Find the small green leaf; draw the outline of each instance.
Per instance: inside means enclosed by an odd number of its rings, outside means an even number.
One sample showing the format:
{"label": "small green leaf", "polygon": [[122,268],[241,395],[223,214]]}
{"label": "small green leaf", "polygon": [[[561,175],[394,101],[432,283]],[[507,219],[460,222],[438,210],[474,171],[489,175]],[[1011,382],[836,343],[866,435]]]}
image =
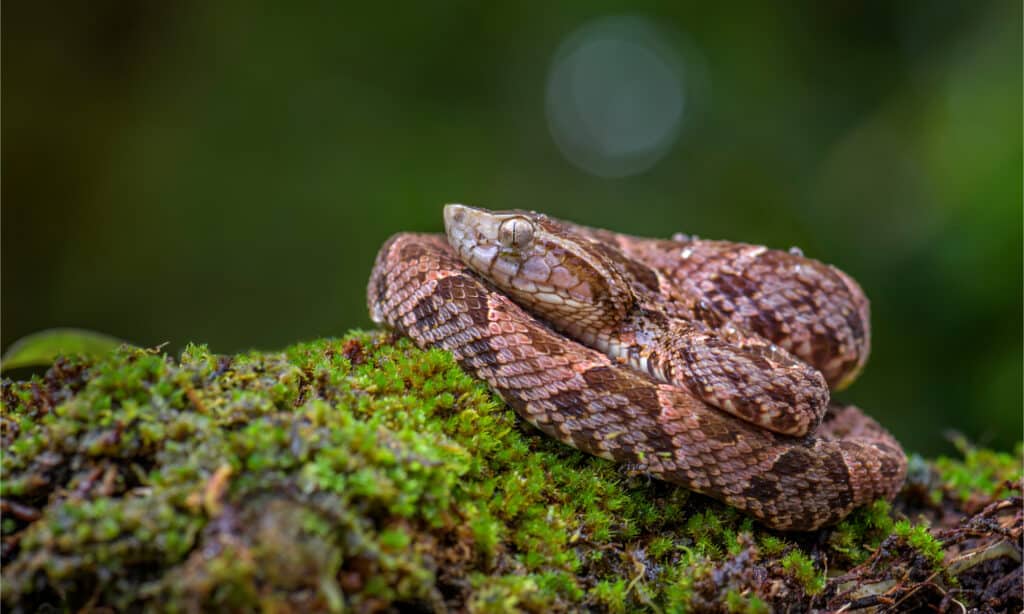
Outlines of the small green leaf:
{"label": "small green leaf", "polygon": [[70,355],[75,354],[93,357],[107,354],[126,342],[116,337],[83,329],[65,328],[53,328],[28,335],[12,343],[0,359],[0,370],[24,367],[49,365],[60,355]]}

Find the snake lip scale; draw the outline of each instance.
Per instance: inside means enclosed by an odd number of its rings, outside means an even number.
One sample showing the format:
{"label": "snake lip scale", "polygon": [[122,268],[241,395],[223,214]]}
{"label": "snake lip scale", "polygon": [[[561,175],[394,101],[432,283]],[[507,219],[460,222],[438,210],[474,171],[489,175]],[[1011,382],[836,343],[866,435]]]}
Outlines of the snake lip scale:
{"label": "snake lip scale", "polygon": [[566,444],[720,500],[779,530],[812,530],[839,521],[855,508],[880,498],[893,499],[903,482],[907,459],[895,438],[857,407],[834,403],[829,393],[847,386],[864,366],[870,348],[869,305],[857,283],[838,269],[794,253],[745,244],[678,236],[672,240],[645,239],[572,224],[529,211],[493,211],[450,204],[444,208],[446,235],[398,233],[381,246],[368,285],[367,300],[372,320],[408,336],[419,346],[448,349],[464,369],[485,382],[529,424]]}

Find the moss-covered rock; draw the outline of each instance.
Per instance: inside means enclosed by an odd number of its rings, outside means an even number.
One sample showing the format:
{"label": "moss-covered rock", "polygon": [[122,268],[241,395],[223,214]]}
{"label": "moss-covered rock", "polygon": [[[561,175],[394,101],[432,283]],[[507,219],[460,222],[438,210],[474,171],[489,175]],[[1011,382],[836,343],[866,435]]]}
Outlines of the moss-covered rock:
{"label": "moss-covered rock", "polygon": [[[154,351],[124,348],[103,359],[61,358],[43,377],[2,383],[3,606],[12,611],[32,611],[45,604],[74,609],[105,606],[121,610],[418,611],[707,611],[756,612],[883,604],[895,594],[909,604],[938,603],[949,595],[963,604],[1020,608],[1018,584],[999,589],[1020,562],[1020,447],[1013,455],[964,448],[965,458],[914,462],[914,473],[895,507],[881,501],[832,528],[806,535],[764,531],[747,517],[710,500],[578,452],[535,432],[441,351],[418,351],[408,341],[377,333],[352,333],[346,337],[296,345],[283,352],[218,356],[197,345],[175,359]],[[983,570],[963,556],[969,551],[985,561]],[[947,587],[932,594],[922,586]]]}

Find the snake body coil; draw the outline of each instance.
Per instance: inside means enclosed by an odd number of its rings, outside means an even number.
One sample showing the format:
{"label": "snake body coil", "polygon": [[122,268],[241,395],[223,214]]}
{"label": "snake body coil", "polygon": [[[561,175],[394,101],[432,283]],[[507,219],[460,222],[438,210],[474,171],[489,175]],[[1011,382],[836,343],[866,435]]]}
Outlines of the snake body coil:
{"label": "snake body coil", "polygon": [[862,367],[868,352],[867,302],[857,285],[840,271],[796,254],[736,243],[692,240],[648,240],[577,226],[527,212],[494,212],[449,204],[445,211],[448,236],[409,234],[394,235],[381,247],[367,288],[371,318],[411,337],[418,346],[450,350],[464,368],[485,381],[528,422],[552,437],[589,453],[633,466],[645,473],[708,495],[743,510],[772,528],[807,531],[839,520],[857,506],[896,494],[906,473],[906,456],[890,434],[854,406],[829,405],[828,390],[848,384]]}

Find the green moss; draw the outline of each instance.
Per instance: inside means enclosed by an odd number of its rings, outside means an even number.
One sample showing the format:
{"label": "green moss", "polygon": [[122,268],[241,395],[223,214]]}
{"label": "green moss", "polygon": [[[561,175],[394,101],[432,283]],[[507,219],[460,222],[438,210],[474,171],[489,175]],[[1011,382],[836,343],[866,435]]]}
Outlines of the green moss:
{"label": "green moss", "polygon": [[725,599],[726,608],[728,612],[738,614],[767,614],[770,610],[769,606],[755,595],[744,595],[734,589],[728,592]]}
{"label": "green moss", "polygon": [[944,558],[943,544],[932,536],[925,524],[912,525],[908,520],[900,520],[893,527],[893,534],[904,540],[910,546],[916,550],[929,561],[935,569],[941,568]]}
{"label": "green moss", "polygon": [[540,612],[547,611],[554,603],[549,593],[541,590],[534,576],[526,575],[485,576],[476,574],[471,578],[473,591],[467,603],[467,609],[471,612],[483,614],[503,614],[509,612],[524,611]]}
{"label": "green moss", "polygon": [[478,552],[490,561],[497,553],[498,547],[502,540],[503,530],[502,524],[490,516],[486,512],[479,515],[475,515],[470,522],[470,527],[472,531],[474,544]]}
{"label": "green moss", "polygon": [[961,500],[965,502],[973,496],[1001,497],[1020,493],[1019,485],[1024,474],[1024,444],[1019,443],[1012,454],[974,447],[963,438],[958,438],[953,441],[964,458],[958,459],[943,457],[936,459],[934,465],[939,474],[942,486]]}
{"label": "green moss", "polygon": [[688,607],[696,598],[698,592],[697,587],[699,579],[707,576],[714,568],[712,561],[686,548],[680,561],[674,566],[668,569],[663,576],[666,612],[679,613],[687,612],[690,608]]}
{"label": "green moss", "polygon": [[627,581],[622,578],[615,580],[604,580],[598,583],[591,592],[592,597],[595,603],[599,604],[603,609],[615,614],[625,612],[627,601]]}
{"label": "green moss", "polygon": [[883,500],[878,500],[871,505],[854,511],[851,515],[838,524],[829,536],[828,543],[837,556],[835,561],[845,566],[850,567],[863,563],[879,545],[892,531],[893,525],[891,504]]}
{"label": "green moss", "polygon": [[725,552],[729,545],[735,542],[735,532],[728,527],[729,523],[722,512],[711,508],[690,517],[687,521],[685,527],[686,533],[692,538],[695,550],[700,554],[709,555],[713,557],[721,555]]}
{"label": "green moss", "polygon": [[[406,341],[368,332],[296,345],[282,352],[219,356],[192,344],[176,359],[150,351],[124,348],[99,361],[61,360],[44,378],[3,383],[0,423],[5,444],[0,492],[25,513],[3,519],[3,535],[18,546],[5,554],[3,601],[30,609],[48,603],[65,609],[104,605],[121,610],[242,610],[260,607],[281,610],[465,609],[481,612],[580,610],[677,612],[710,609],[757,613],[822,590],[823,574],[793,539],[764,531],[736,511],[674,486],[627,474],[622,468],[537,434],[442,351],[420,351]],[[853,515],[828,536],[829,560],[856,564],[893,529],[888,505],[881,503]],[[935,544],[909,528],[903,539],[932,558]],[[964,465],[992,464],[973,455]]]}
{"label": "green moss", "polygon": [[766,534],[761,536],[758,542],[762,554],[769,557],[780,553],[785,550],[787,546],[787,542],[775,535],[770,534]]}
{"label": "green moss", "polygon": [[649,556],[656,560],[662,560],[676,548],[675,540],[671,537],[667,536],[660,536],[649,542],[647,550]]}
{"label": "green moss", "polygon": [[825,580],[824,573],[817,570],[812,560],[800,550],[795,549],[789,551],[781,560],[782,568],[800,582],[808,595],[814,595],[821,592],[825,586]]}

